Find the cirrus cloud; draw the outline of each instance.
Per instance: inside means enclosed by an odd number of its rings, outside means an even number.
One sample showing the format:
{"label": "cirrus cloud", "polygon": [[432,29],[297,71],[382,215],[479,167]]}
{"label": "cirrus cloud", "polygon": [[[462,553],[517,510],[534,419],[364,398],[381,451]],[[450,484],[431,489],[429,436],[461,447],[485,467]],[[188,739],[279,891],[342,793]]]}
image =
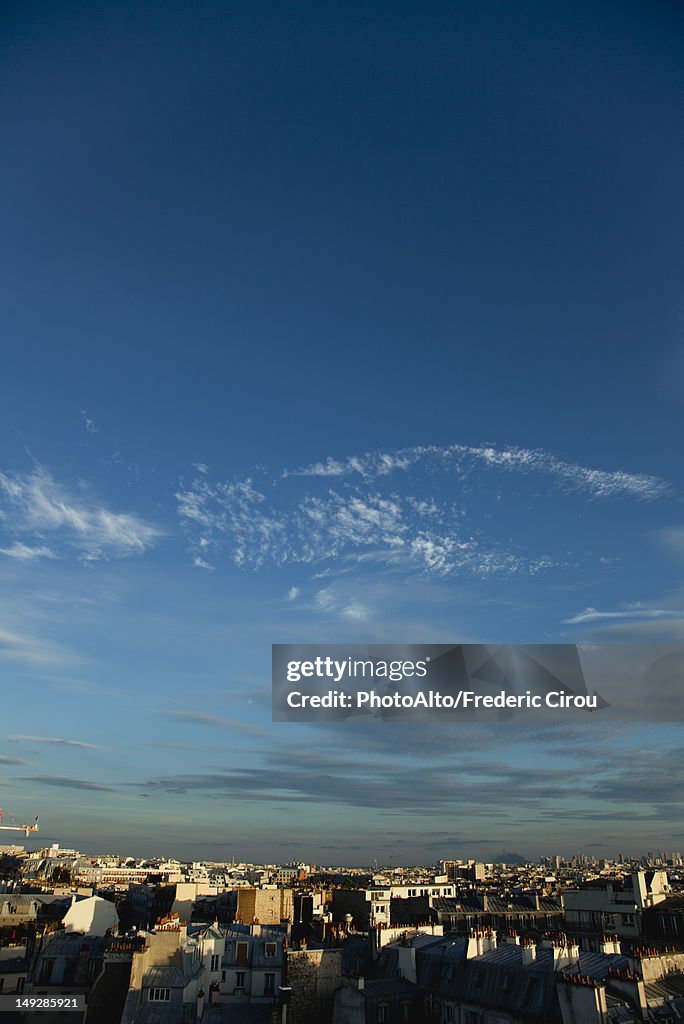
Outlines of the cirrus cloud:
{"label": "cirrus cloud", "polygon": [[[28,475],[13,475],[0,472],[0,524],[5,531],[20,538],[11,546],[0,550],[3,555],[24,560],[39,557],[57,557],[54,546],[61,545],[61,552],[75,554],[83,563],[144,553],[162,536],[162,531],[135,514],[115,512],[85,494],[73,495],[42,468],[38,467]],[[50,549],[43,542],[49,536],[53,545]]]}
{"label": "cirrus cloud", "polygon": [[501,500],[505,478],[512,474],[546,476],[548,485],[534,490],[549,497],[554,491],[568,501],[596,501],[608,499],[651,501],[669,494],[669,485],[656,477],[619,470],[611,471],[581,466],[541,450],[512,447],[450,445],[414,447],[325,460],[295,469],[284,469],[270,479],[262,472],[237,481],[212,481],[203,463],[201,473],[176,493],[178,516],[195,566],[213,571],[222,555],[241,568],[260,569],[270,565],[333,563],[382,566],[435,576],[469,575],[482,578],[537,574],[564,562],[545,551],[529,552],[524,544],[509,536],[495,536],[490,528],[493,516],[472,515],[473,499],[493,492],[494,505]]}

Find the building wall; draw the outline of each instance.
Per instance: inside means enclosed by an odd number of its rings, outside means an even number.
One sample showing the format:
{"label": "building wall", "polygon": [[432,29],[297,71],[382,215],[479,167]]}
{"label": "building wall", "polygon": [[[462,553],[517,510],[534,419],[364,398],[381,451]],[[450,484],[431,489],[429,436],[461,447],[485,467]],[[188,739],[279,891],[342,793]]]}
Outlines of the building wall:
{"label": "building wall", "polygon": [[14,898],[10,898],[0,900],[0,926],[5,927],[36,920],[38,912],[38,906],[37,902]]}
{"label": "building wall", "polygon": [[[266,926],[251,925],[248,930],[230,931],[226,935],[225,950],[221,965],[220,1002],[271,1002],[277,995],[279,986],[283,984],[282,977],[284,955],[282,950],[286,932],[278,927],[272,929]],[[267,974],[273,975],[273,985],[269,992],[266,987]],[[271,955],[267,954],[267,946],[276,947]],[[238,987],[238,974],[242,976]]]}
{"label": "building wall", "polygon": [[130,1024],[134,1019],[142,998],[143,990],[143,980],[146,974],[151,968],[174,965],[180,967],[180,942],[181,934],[179,929],[160,931],[150,935],[144,949],[134,954],[132,959],[129,992],[122,1017],[122,1024]]}
{"label": "building wall", "polygon": [[343,986],[334,997],[334,1009],[332,1019],[332,1024],[365,1024],[365,1002],[362,992],[350,986]]}
{"label": "building wall", "polygon": [[268,889],[244,888],[237,891],[237,902],[236,919],[246,924],[250,924],[256,921],[261,924],[279,924],[286,919],[292,921],[294,917],[294,906],[293,891],[289,889]]}
{"label": "building wall", "polygon": [[562,1020],[563,1024],[604,1024],[607,1020],[607,1005],[605,989],[603,987],[583,986],[572,984],[559,984],[558,993]]}
{"label": "building wall", "polygon": [[0,972],[0,993],[4,995],[19,993],[23,992],[27,976],[27,965],[26,961],[20,960],[16,966],[12,965],[12,969],[8,969]]}
{"label": "building wall", "polygon": [[109,931],[114,931],[118,924],[119,918],[115,907],[113,903],[99,897],[91,897],[87,899],[74,902],[63,919],[63,925],[66,931],[82,932],[88,934],[103,936]]}
{"label": "building wall", "polygon": [[679,973],[684,971],[684,952],[673,952],[644,957],[637,961],[639,968],[639,972],[645,983],[659,980],[669,973]]}
{"label": "building wall", "polygon": [[175,885],[176,892],[171,908],[171,913],[178,914],[179,919],[187,922],[191,920],[193,905],[200,897],[216,897],[218,893],[218,886],[207,882],[182,882]]}
{"label": "building wall", "polygon": [[335,993],[342,984],[342,950],[308,950],[288,951],[286,957],[286,985],[293,989],[288,1015],[288,1024],[318,1024],[331,1018]]}

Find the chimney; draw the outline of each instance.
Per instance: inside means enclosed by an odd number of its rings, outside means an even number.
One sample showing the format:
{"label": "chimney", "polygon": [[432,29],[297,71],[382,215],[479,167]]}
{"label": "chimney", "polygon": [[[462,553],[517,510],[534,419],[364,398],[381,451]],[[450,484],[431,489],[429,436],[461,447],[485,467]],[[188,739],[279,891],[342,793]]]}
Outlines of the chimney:
{"label": "chimney", "polygon": [[291,1000],[292,988],[288,986],[279,986],[279,993],[280,1017],[280,1024],[287,1024],[287,1018],[289,1005]]}
{"label": "chimney", "polygon": [[411,945],[404,945],[397,947],[398,961],[398,965],[400,976],[415,984],[417,979],[416,970],[416,954],[415,947]]}
{"label": "chimney", "polygon": [[526,940],[523,944],[521,949],[522,957],[522,966],[529,966],[536,961],[536,947],[532,941]]}
{"label": "chimney", "polygon": [[579,966],[579,947],[575,944],[570,944],[564,939],[558,941],[554,941],[551,947],[553,960],[552,961],[554,971],[559,971],[566,970],[569,966]]}
{"label": "chimney", "polygon": [[468,935],[466,947],[466,959],[471,959],[482,954],[483,950],[483,941],[481,933],[476,930],[471,930]]}
{"label": "chimney", "polygon": [[563,1024],[573,1024],[577,1021],[582,1021],[582,1024],[606,1024],[608,1011],[605,985],[596,982],[592,979],[578,975],[570,975],[557,984],[557,990]]}

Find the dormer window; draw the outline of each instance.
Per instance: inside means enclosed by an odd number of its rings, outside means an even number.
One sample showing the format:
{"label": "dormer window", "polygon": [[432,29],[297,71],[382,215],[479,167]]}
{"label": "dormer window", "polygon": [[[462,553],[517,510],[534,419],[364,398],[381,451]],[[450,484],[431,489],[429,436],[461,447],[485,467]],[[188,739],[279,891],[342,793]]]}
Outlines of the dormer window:
{"label": "dormer window", "polygon": [[149,1001],[162,1002],[166,1002],[170,1001],[170,989],[166,988],[151,988],[149,991]]}

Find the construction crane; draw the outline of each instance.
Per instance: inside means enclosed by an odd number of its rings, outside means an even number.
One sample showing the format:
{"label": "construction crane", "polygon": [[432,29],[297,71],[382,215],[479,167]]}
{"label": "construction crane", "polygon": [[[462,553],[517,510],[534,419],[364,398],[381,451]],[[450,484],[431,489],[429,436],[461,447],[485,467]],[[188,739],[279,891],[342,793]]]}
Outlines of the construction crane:
{"label": "construction crane", "polygon": [[38,815],[35,819],[34,823],[31,825],[20,823],[13,817],[9,815],[9,820],[12,824],[3,824],[3,817],[4,813],[2,808],[0,808],[0,830],[24,832],[23,833],[28,837],[30,833],[39,832]]}

